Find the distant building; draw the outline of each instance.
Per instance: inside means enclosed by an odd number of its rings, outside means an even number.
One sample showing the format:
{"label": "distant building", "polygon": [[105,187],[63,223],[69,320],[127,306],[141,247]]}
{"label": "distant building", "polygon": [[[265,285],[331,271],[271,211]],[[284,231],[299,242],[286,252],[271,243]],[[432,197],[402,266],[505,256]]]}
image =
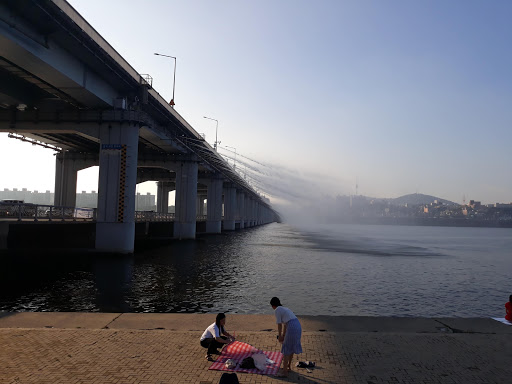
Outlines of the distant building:
{"label": "distant building", "polygon": [[503,209],[508,210],[512,210],[512,203],[506,204],[500,203],[496,203],[493,205],[491,205],[495,208]]}
{"label": "distant building", "polygon": [[11,199],[22,200],[26,203],[29,203],[45,205],[52,205],[54,200],[54,193],[52,193],[48,190],[43,193],[36,190],[32,192],[27,190],[27,188],[23,188],[21,191],[14,187],[12,190],[6,188],[2,191],[0,191],[0,200]]}
{"label": "distant building", "polygon": [[[0,200],[13,199],[18,200],[22,200],[26,203],[30,203],[42,205],[54,205],[54,193],[47,190],[45,192],[29,191],[25,187],[21,190],[14,188],[11,190],[6,188],[2,191],[0,191]],[[137,211],[156,211],[156,197],[149,192],[145,195],[137,193],[135,202]],[[96,191],[87,192],[85,191],[76,194],[76,207],[87,208],[97,208],[98,195]]]}
{"label": "distant building", "polygon": [[97,208],[97,193],[96,191],[92,191],[89,193],[85,191],[82,191],[82,192],[76,195],[76,205],[77,207],[90,208]]}
{"label": "distant building", "polygon": [[136,205],[135,210],[138,211],[156,211],[156,202],[155,195],[153,195],[148,192],[146,195],[142,195],[139,193],[136,194]]}

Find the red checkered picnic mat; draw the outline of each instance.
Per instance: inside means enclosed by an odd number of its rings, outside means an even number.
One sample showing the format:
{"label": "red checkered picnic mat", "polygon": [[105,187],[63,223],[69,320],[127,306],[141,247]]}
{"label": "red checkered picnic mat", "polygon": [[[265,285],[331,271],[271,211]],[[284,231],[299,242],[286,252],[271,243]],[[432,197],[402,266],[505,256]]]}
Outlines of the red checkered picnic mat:
{"label": "red checkered picnic mat", "polygon": [[[214,370],[229,371],[251,373],[267,375],[276,375],[279,369],[283,357],[282,353],[278,352],[261,351],[249,344],[237,341],[234,341],[223,348],[222,353],[210,367],[209,370]],[[275,363],[267,365],[265,370],[261,371],[257,369],[248,369],[240,368],[239,365],[243,359],[256,353],[263,353],[271,360]],[[237,367],[232,369],[226,368],[225,363],[229,359],[231,359],[237,363]]]}

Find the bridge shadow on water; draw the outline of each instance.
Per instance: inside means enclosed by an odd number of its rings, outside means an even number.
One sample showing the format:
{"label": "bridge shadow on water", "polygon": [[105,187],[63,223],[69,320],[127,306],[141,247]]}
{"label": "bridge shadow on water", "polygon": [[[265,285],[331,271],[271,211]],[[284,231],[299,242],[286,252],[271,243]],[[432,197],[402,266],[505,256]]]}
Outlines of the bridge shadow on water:
{"label": "bridge shadow on water", "polygon": [[77,251],[29,251],[25,250],[14,252],[0,253],[0,288],[2,292],[0,299],[0,310],[11,311],[92,311],[117,312],[130,312],[130,308],[124,300],[125,292],[131,281],[134,255],[116,255]]}
{"label": "bridge shadow on water", "polygon": [[45,250],[30,249],[0,253],[0,311],[52,311],[73,312],[77,311],[100,312],[208,312],[211,300],[212,291],[226,279],[226,273],[233,275],[228,271],[221,272],[214,266],[221,266],[223,256],[235,236],[216,235],[212,236],[200,236],[197,240],[185,241],[164,241],[138,244],[135,254],[127,255],[106,254],[87,251]]}

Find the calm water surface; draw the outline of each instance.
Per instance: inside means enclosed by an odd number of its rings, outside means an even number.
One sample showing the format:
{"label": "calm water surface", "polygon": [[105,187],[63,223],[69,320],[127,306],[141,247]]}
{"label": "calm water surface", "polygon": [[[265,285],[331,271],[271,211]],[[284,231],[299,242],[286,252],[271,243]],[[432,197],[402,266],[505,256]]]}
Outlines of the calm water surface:
{"label": "calm water surface", "polygon": [[431,316],[504,316],[504,305],[512,291],[512,229],[490,228],[415,227],[356,225],[326,225],[300,229],[284,224],[271,224],[266,226],[220,235],[203,237],[196,241],[178,242],[155,249],[140,251],[129,257],[78,255],[41,256],[20,254],[2,259],[0,310],[17,311],[190,312],[272,313],[268,302],[272,296],[277,296],[298,314],[308,315]]}

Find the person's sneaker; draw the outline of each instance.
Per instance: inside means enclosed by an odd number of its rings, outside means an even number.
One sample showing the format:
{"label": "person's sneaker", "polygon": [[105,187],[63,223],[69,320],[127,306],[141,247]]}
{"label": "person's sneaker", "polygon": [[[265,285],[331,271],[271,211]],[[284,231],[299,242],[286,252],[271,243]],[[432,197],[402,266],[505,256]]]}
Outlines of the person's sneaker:
{"label": "person's sneaker", "polygon": [[208,354],[205,356],[206,360],[211,361],[213,361],[213,359],[211,355],[209,354]]}

